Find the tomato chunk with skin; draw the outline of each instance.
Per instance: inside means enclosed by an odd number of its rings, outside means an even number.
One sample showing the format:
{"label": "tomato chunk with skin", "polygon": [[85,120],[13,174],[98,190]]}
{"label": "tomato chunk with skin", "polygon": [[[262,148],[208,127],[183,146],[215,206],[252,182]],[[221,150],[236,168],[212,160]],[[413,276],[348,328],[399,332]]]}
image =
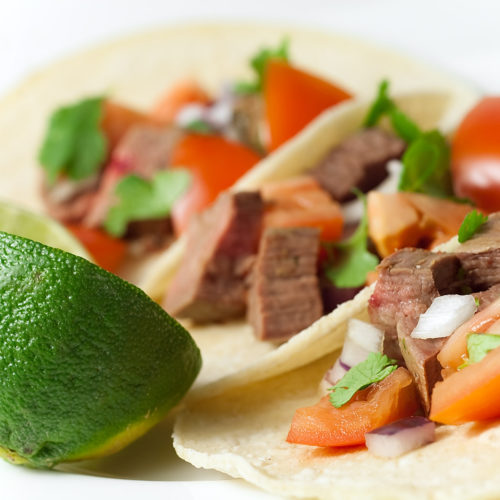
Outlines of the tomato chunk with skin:
{"label": "tomato chunk with skin", "polygon": [[470,333],[482,333],[489,332],[491,327],[500,319],[500,299],[497,299],[487,307],[473,316],[473,317],[458,328],[452,334],[447,340],[438,355],[437,358],[443,368],[443,377],[455,372],[460,365],[463,364],[467,355],[467,338]]}
{"label": "tomato chunk with skin", "polygon": [[351,97],[349,93],[331,83],[316,76],[296,68],[281,60],[273,59],[267,65],[264,87],[264,94],[266,117],[270,135],[270,150],[274,150],[299,132],[323,111]]}
{"label": "tomato chunk with skin", "polygon": [[116,272],[124,261],[126,250],[126,243],[120,239],[114,238],[99,229],[91,228],[81,225],[71,224],[65,225],[71,233],[78,239],[94,258],[96,263],[101,267],[111,272]]}
{"label": "tomato chunk with skin", "polygon": [[336,241],[342,236],[343,218],[340,205],[329,196],[312,177],[302,176],[291,179],[269,183],[263,186],[261,190],[264,200],[269,202],[264,217],[264,227],[314,227],[320,229],[320,237],[322,241]]}
{"label": "tomato chunk with skin", "polygon": [[318,446],[339,447],[365,444],[365,433],[389,423],[412,415],[417,409],[419,405],[414,382],[408,371],[404,368],[400,367],[383,380],[357,393],[350,401],[340,408],[336,408],[329,402],[329,396],[323,397],[315,406],[298,409],[293,418],[287,441],[293,443]]}
{"label": "tomato chunk with skin", "polygon": [[482,421],[500,417],[500,347],[489,352],[480,362],[470,365],[463,369],[454,373],[441,382],[435,385],[432,395],[430,419],[443,424],[456,425],[471,421]]}
{"label": "tomato chunk with skin", "polygon": [[182,233],[187,227],[192,215],[200,212],[215,200],[220,193],[233,185],[236,181],[259,161],[260,157],[250,149],[243,145],[235,142],[229,141],[222,137],[213,135],[187,134],[177,143],[171,157],[171,168],[187,168],[191,174],[191,184],[186,193],[174,204],[171,215],[176,234]]}
{"label": "tomato chunk with skin", "polygon": [[452,170],[455,193],[459,196],[468,198],[475,202],[479,208],[489,211],[500,210],[500,97],[485,97],[467,114],[459,126],[452,140]]}

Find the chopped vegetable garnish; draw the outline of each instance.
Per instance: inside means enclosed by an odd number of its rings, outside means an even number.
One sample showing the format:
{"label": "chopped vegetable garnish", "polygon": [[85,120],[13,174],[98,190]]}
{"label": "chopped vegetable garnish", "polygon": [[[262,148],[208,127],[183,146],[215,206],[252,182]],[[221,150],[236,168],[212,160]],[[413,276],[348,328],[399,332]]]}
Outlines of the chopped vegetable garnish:
{"label": "chopped vegetable garnish", "polygon": [[331,390],[332,391],[329,398],[333,406],[340,408],[350,400],[354,395],[358,391],[365,388],[374,383],[382,380],[397,369],[397,362],[380,353],[373,352],[368,355],[366,360],[351,368],[346,374]]}
{"label": "chopped vegetable garnish", "polygon": [[418,126],[404,113],[400,110],[388,95],[389,83],[386,79],[379,86],[377,96],[374,102],[368,112],[363,123],[364,127],[374,127],[384,115],[388,115],[395,132],[404,140],[409,143],[418,138],[421,132]]}
{"label": "chopped vegetable garnish", "polygon": [[450,150],[445,138],[438,130],[423,133],[415,140],[410,144],[404,155],[402,160],[403,168],[398,188],[401,191],[406,191],[422,193],[439,198],[453,197],[450,167]]}
{"label": "chopped vegetable garnish", "polygon": [[173,204],[186,190],[190,182],[190,175],[185,169],[159,171],[150,181],[133,174],[124,177],[116,186],[116,194],[119,199],[119,203],[111,208],[105,221],[105,228],[112,236],[121,236],[125,233],[127,225],[130,221],[159,218],[169,215]]}
{"label": "chopped vegetable garnish", "polygon": [[492,350],[500,346],[500,335],[490,334],[473,334],[468,335],[467,343],[467,347],[469,356],[469,363],[476,363],[480,361]]}
{"label": "chopped vegetable garnish", "polygon": [[365,435],[366,445],[369,451],[378,456],[383,457],[396,457],[435,441],[435,423],[422,416],[411,416],[386,425],[369,432]]}
{"label": "chopped vegetable garnish", "polygon": [[394,107],[389,113],[391,124],[396,133],[405,141],[408,143],[410,143],[417,139],[421,135],[421,131],[414,121],[413,121],[404,113],[400,110],[398,108]]}
{"label": "chopped vegetable garnish", "polygon": [[211,125],[206,122],[202,120],[195,120],[182,127],[186,130],[191,132],[203,134],[207,134],[214,133],[214,129],[211,126]]}
{"label": "chopped vegetable garnish", "polygon": [[250,64],[253,70],[256,73],[254,82],[236,82],[234,89],[235,92],[244,94],[260,92],[262,90],[267,64],[270,59],[278,59],[287,62],[289,61],[289,41],[286,37],[276,49],[268,48],[263,48],[250,60]]}
{"label": "chopped vegetable garnish", "polygon": [[372,127],[376,125],[380,119],[392,109],[394,105],[388,94],[389,83],[387,80],[383,80],[380,84],[378,90],[377,96],[366,116],[363,123],[363,127]]}
{"label": "chopped vegetable garnish", "polygon": [[364,214],[354,234],[348,240],[339,243],[334,246],[339,250],[340,255],[333,266],[329,267],[326,271],[326,275],[337,287],[346,288],[361,286],[365,283],[367,273],[375,268],[379,261],[378,258],[367,250],[368,226],[368,220],[366,212],[366,197],[357,189],[356,194],[363,202],[365,206]]}
{"label": "chopped vegetable garnish", "polygon": [[54,182],[59,174],[66,174],[70,178],[76,180],[84,179],[96,173],[106,157],[107,141],[105,134],[100,127],[103,111],[104,98],[100,96],[84,99],[75,104],[59,108],[54,112],[50,118],[48,129],[39,153],[38,159],[47,172],[49,182]]}
{"label": "chopped vegetable garnish", "polygon": [[479,229],[483,225],[487,222],[488,216],[481,213],[473,209],[471,212],[467,214],[463,221],[458,233],[458,241],[462,243],[470,239]]}

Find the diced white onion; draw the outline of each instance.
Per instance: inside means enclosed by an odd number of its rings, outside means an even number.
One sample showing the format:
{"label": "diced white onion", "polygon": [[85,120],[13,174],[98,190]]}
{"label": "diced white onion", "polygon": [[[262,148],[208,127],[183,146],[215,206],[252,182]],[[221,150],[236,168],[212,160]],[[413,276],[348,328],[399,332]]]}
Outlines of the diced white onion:
{"label": "diced white onion", "polygon": [[411,337],[419,339],[440,338],[448,337],[461,325],[472,317],[478,308],[472,295],[444,295],[435,298],[426,312],[420,315],[417,325],[411,334]]}
{"label": "diced white onion", "polygon": [[327,371],[321,382],[320,391],[324,394],[328,394],[328,389],[337,383],[347,372],[351,367],[365,360],[371,352],[382,352],[384,335],[382,331],[370,324],[356,319],[350,319],[348,323],[348,328],[342,352],[331,369]]}
{"label": "diced white onion", "polygon": [[340,359],[344,364],[350,367],[354,366],[365,360],[371,352],[382,352],[384,335],[382,331],[369,323],[355,319],[350,319],[348,323],[348,329],[342,352]]}
{"label": "diced white onion", "polygon": [[396,457],[435,441],[435,423],[421,416],[412,416],[398,421],[379,428],[365,434],[366,445],[369,451],[374,454],[381,457],[391,458]]}
{"label": "diced white onion", "polygon": [[217,129],[222,129],[230,125],[233,115],[234,108],[232,100],[228,98],[224,98],[226,99],[221,99],[215,102],[211,107],[207,109],[206,115],[206,119],[208,123]]}
{"label": "diced white onion", "polygon": [[181,127],[185,127],[196,121],[205,121],[206,106],[196,103],[191,103],[182,107],[176,116],[175,121],[177,125]]}
{"label": "diced white onion", "polygon": [[336,361],[332,368],[326,372],[322,380],[321,385],[321,392],[325,394],[329,393],[328,389],[330,388],[343,378],[349,369],[342,365],[339,357]]}

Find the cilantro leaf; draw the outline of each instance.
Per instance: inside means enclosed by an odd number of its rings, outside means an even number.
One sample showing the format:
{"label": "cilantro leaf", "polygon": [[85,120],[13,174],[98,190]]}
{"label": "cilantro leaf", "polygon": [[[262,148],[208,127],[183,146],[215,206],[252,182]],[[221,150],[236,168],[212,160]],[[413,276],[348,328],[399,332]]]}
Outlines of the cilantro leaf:
{"label": "cilantro leaf", "polygon": [[183,127],[185,130],[196,133],[201,134],[210,134],[214,132],[214,130],[210,124],[202,120],[194,120]]}
{"label": "cilantro leaf", "polygon": [[133,174],[127,175],[116,185],[115,192],[119,200],[118,204],[110,208],[103,227],[112,235],[118,237],[124,235],[128,223],[132,221],[165,217],[169,214],[173,204],[186,190],[190,181],[189,173],[183,169],[159,171],[150,181]]}
{"label": "cilantro leaf", "polygon": [[368,355],[366,360],[351,368],[337,384],[330,389],[332,391],[329,397],[330,401],[335,408],[340,408],[350,400],[356,392],[365,388],[374,383],[381,381],[397,369],[397,362],[378,352],[373,352]]}
{"label": "cilantro leaf", "polygon": [[410,143],[416,140],[422,133],[420,129],[413,120],[412,120],[404,113],[400,110],[394,106],[394,108],[389,111],[389,115],[393,129],[405,142]]}
{"label": "cilantro leaf", "polygon": [[59,174],[66,174],[70,179],[79,180],[89,177],[98,171],[107,154],[107,142],[106,137],[100,126],[102,116],[104,97],[91,97],[71,105],[59,108],[51,115],[47,131],[38,156],[38,160],[46,171],[50,183],[54,182]]}
{"label": "cilantro leaf", "polygon": [[458,232],[458,241],[462,243],[468,240],[485,224],[489,217],[475,210],[471,210],[465,217],[462,223]]}
{"label": "cilantro leaf", "polygon": [[339,252],[339,256],[333,266],[329,267],[326,271],[326,275],[338,288],[349,288],[361,286],[365,283],[367,273],[375,268],[379,261],[377,257],[367,250],[368,228],[368,219],[366,211],[366,197],[357,189],[355,194],[363,201],[365,208],[364,214],[354,234],[348,239],[335,245]]}
{"label": "cilantro leaf", "polygon": [[400,179],[398,189],[401,191],[407,191],[421,193],[436,197],[445,198],[453,196],[450,166],[450,149],[443,135],[437,130],[423,133],[415,140],[408,147],[402,158],[403,168]]}
{"label": "cilantro leaf", "polygon": [[276,49],[268,48],[263,48],[251,58],[250,63],[251,67],[255,74],[255,79],[250,82],[237,82],[234,87],[234,91],[241,94],[256,93],[262,91],[268,62],[272,59],[278,59],[287,62],[289,61],[289,40],[285,37]]}
{"label": "cilantro leaf", "polygon": [[363,127],[372,127],[376,125],[382,117],[390,111],[394,106],[393,101],[389,98],[388,91],[389,87],[389,83],[387,80],[383,80],[380,84],[378,90],[377,95],[365,118],[363,122]]}
{"label": "cilantro leaf", "polygon": [[391,124],[395,132],[405,141],[409,143],[418,138],[421,133],[420,129],[413,120],[400,110],[389,96],[388,92],[389,88],[389,81],[383,80],[379,86],[377,95],[364,120],[363,127],[373,127],[386,115],[390,118]]}
{"label": "cilantro leaf", "polygon": [[469,357],[469,363],[476,363],[480,361],[492,350],[500,346],[500,335],[490,334],[469,334],[467,340],[467,346]]}

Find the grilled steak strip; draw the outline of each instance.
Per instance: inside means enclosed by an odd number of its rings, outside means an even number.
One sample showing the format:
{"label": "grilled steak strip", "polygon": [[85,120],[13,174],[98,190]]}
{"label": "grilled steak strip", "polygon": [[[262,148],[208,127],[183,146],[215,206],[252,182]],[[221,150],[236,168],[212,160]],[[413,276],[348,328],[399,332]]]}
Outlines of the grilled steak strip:
{"label": "grilled steak strip", "polygon": [[460,279],[457,280],[461,268],[459,259],[454,254],[434,253],[419,249],[403,249],[384,259],[378,268],[379,274],[377,284],[369,302],[369,312],[373,324],[385,332],[384,350],[389,356],[404,362],[415,379],[424,408],[428,411],[430,407],[430,396],[433,386],[441,377],[440,373],[441,367],[436,358],[446,339],[434,339],[430,340],[414,339],[409,336],[418,322],[420,314],[424,313],[436,297],[443,294],[456,293],[462,284]]}
{"label": "grilled steak strip", "polygon": [[263,203],[259,192],[243,192],[235,193],[227,192],[220,195],[212,207],[193,219],[187,232],[187,245],[182,263],[168,291],[164,304],[165,309],[174,316],[192,319],[199,322],[208,322],[229,319],[244,315],[246,308],[246,288],[245,279],[249,269],[249,261],[256,254],[260,235],[263,210]]}
{"label": "grilled steak strip", "polygon": [[323,309],[317,274],[317,259],[319,247],[319,230],[312,228],[269,228],[264,231],[259,247],[259,251],[251,274],[251,285],[248,298],[248,321],[253,326],[255,334],[260,340],[284,341],[310,325],[322,316]]}
{"label": "grilled steak strip", "polygon": [[400,158],[405,150],[405,143],[400,139],[378,128],[372,128],[363,130],[348,138],[329,152],[326,156],[310,173],[324,189],[328,191],[334,199],[342,202],[354,198],[352,188],[356,187],[365,193],[377,186],[387,175],[386,165],[389,160]]}

